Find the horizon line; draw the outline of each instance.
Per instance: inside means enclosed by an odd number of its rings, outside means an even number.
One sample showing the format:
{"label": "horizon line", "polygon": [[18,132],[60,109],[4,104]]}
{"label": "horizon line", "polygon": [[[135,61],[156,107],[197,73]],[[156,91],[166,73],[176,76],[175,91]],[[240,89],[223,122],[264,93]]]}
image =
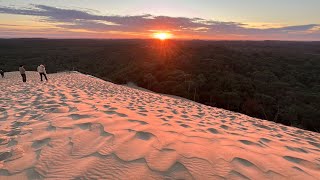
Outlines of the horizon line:
{"label": "horizon line", "polygon": [[[54,38],[34,37],[20,37],[10,38],[0,37],[0,40],[11,40],[26,39],[33,40],[31,39],[37,40],[35,39],[42,40],[147,40],[162,41],[157,39],[151,38]],[[236,41],[263,42],[269,41],[280,42],[320,42],[320,40],[313,40],[315,41],[307,40],[287,40],[267,39],[262,40],[242,39],[191,39],[175,38],[171,38],[169,39],[164,40],[167,41],[231,41]]]}

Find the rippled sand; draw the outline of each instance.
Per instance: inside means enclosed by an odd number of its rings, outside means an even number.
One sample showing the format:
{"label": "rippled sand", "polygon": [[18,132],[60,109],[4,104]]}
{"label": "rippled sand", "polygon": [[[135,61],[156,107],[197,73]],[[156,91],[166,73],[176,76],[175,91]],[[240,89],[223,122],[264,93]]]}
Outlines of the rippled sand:
{"label": "rippled sand", "polygon": [[320,179],[320,134],[281,125],[221,109],[210,107],[180,98],[170,97],[114,84],[89,76],[77,72],[49,74],[49,82],[40,83],[37,72],[27,72],[28,82],[22,83],[18,72],[6,73],[6,79],[0,79],[0,179],[154,179],[305,179]]}

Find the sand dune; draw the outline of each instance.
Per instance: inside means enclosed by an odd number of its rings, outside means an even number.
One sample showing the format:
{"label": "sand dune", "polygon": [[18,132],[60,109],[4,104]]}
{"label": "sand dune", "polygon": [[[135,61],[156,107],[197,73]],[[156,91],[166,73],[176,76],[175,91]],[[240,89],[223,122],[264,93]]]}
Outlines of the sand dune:
{"label": "sand dune", "polygon": [[0,179],[158,179],[320,179],[320,134],[286,126],[250,117],[245,115],[203,105],[186,100],[157,94],[114,84],[93,77],[78,73],[58,73],[49,75],[49,82],[40,82],[37,72],[27,72],[28,82],[22,83],[18,72],[6,73],[6,79],[0,79]]}

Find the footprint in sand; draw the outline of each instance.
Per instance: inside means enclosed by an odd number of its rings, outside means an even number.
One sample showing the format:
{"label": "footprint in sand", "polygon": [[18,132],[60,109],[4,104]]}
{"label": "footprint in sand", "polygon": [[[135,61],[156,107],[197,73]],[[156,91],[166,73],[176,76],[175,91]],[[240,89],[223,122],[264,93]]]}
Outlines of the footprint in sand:
{"label": "footprint in sand", "polygon": [[310,168],[310,166],[312,167],[313,165],[314,164],[306,160],[300,158],[289,156],[283,156],[284,159],[290,162],[301,165],[309,165]]}
{"label": "footprint in sand", "polygon": [[178,114],[178,111],[176,110],[172,110],[173,115],[174,114]]}
{"label": "footprint in sand", "polygon": [[251,179],[237,171],[233,170],[232,169],[229,173],[230,179],[240,179],[245,180],[249,180]]}
{"label": "footprint in sand", "polygon": [[260,141],[263,141],[261,142],[268,143],[272,141],[266,138],[260,138]]}
{"label": "footprint in sand", "polygon": [[0,136],[0,145],[4,145],[9,143],[10,139],[10,138],[6,136],[2,136],[1,138]]}
{"label": "footprint in sand", "polygon": [[16,121],[12,123],[11,127],[16,128],[26,125],[31,124],[28,122],[24,122],[20,121],[22,122],[17,121],[19,122]]}
{"label": "footprint in sand", "polygon": [[181,124],[179,125],[185,128],[191,128],[191,126],[185,124]]}
{"label": "footprint in sand", "polygon": [[228,130],[229,127],[225,125],[224,125],[219,126],[223,129]]}
{"label": "footprint in sand", "polygon": [[253,146],[257,146],[261,147],[261,145],[250,141],[248,140],[239,140],[241,143],[246,145]]}
{"label": "footprint in sand", "polygon": [[33,148],[38,149],[46,145],[50,142],[51,139],[49,138],[44,138],[46,139],[38,140],[34,141],[31,146]]}
{"label": "footprint in sand", "polygon": [[46,129],[48,131],[56,131],[56,127],[50,124]]}
{"label": "footprint in sand", "polygon": [[278,135],[271,135],[275,137],[281,138],[284,136],[280,134],[276,134]]}
{"label": "footprint in sand", "polygon": [[18,141],[14,140],[10,140],[7,146],[8,147],[16,146],[18,143]]}
{"label": "footprint in sand", "polygon": [[148,123],[144,121],[138,120],[129,119],[128,121],[130,122],[142,124],[140,125],[147,125]]}
{"label": "footprint in sand", "polygon": [[320,143],[317,143],[308,141],[309,144],[314,146],[315,147],[320,148]]}
{"label": "footprint in sand", "polygon": [[234,163],[242,165],[246,167],[252,167],[250,168],[254,167],[257,168],[257,166],[251,162],[245,159],[237,157],[235,157],[232,161],[232,163]]}
{"label": "footprint in sand", "polygon": [[248,130],[248,128],[242,127],[237,129],[240,129],[240,131],[244,131]]}
{"label": "footprint in sand", "polygon": [[2,108],[0,108],[0,121],[5,121],[8,117],[8,111],[7,113],[6,109]]}
{"label": "footprint in sand", "polygon": [[196,118],[201,118],[201,116],[197,115],[191,115]]}
{"label": "footprint in sand", "polygon": [[135,137],[139,139],[147,141],[147,140],[151,140],[150,139],[155,137],[152,133],[140,131],[136,132],[136,133]]}
{"label": "footprint in sand", "polygon": [[170,121],[165,118],[159,118],[162,120],[166,122],[167,122]]}
{"label": "footprint in sand", "polygon": [[213,128],[209,128],[207,129],[210,133],[215,134],[219,134],[218,130],[217,130]]}
{"label": "footprint in sand", "polygon": [[147,116],[147,114],[141,113],[136,113],[142,116]]}
{"label": "footprint in sand", "polygon": [[58,102],[54,100],[52,100],[44,102],[44,104],[49,104],[50,105],[54,104],[58,104]]}
{"label": "footprint in sand", "polygon": [[5,135],[10,136],[15,136],[20,134],[21,132],[21,130],[19,129],[14,129],[10,131]]}
{"label": "footprint in sand", "polygon": [[128,117],[128,115],[121,113],[117,113],[118,116],[123,117]]}
{"label": "footprint in sand", "polygon": [[72,114],[68,116],[70,117],[74,120],[77,120],[86,118],[90,118],[92,116],[88,115],[84,115],[76,114]]}
{"label": "footprint in sand", "polygon": [[293,166],[292,168],[298,171],[305,173],[305,171],[298,167],[297,166]]}
{"label": "footprint in sand", "polygon": [[115,111],[119,108],[111,107],[110,107],[109,110],[114,111]]}
{"label": "footprint in sand", "polygon": [[78,127],[84,130],[90,129],[92,124],[93,123],[82,123],[80,124],[76,124]]}
{"label": "footprint in sand", "polygon": [[172,125],[168,123],[164,123],[164,124],[161,125],[163,126],[172,126]]}
{"label": "footprint in sand", "polygon": [[182,118],[189,118],[189,116],[187,115],[181,115]]}
{"label": "footprint in sand", "polygon": [[128,115],[121,113],[115,112],[117,111],[107,110],[109,111],[104,111],[106,114],[111,115],[116,115],[120,117],[127,117]]}
{"label": "footprint in sand", "polygon": [[4,161],[10,158],[11,156],[12,158],[12,153],[10,152],[0,152],[0,161]]}
{"label": "footprint in sand", "polygon": [[54,108],[50,108],[48,111],[48,112],[57,113],[65,113],[69,112],[69,108],[67,107],[52,107]]}
{"label": "footprint in sand", "polygon": [[269,130],[271,130],[271,128],[267,126],[260,124],[253,123],[254,126],[264,129]]}
{"label": "footprint in sand", "polygon": [[288,150],[296,152],[307,153],[309,153],[307,151],[301,148],[292,147],[288,146],[285,146]]}

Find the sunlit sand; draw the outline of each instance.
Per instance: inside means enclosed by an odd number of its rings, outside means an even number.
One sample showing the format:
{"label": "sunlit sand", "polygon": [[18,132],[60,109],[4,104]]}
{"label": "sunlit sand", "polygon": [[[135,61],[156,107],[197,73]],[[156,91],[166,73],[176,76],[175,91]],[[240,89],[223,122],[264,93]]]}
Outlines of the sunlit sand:
{"label": "sunlit sand", "polygon": [[207,106],[184,99],[167,96],[106,82],[94,77],[78,73],[60,73],[48,75],[49,82],[40,82],[38,72],[27,72],[28,82],[22,83],[18,72],[6,73],[6,78],[0,80],[0,179],[43,179],[47,178],[62,179],[201,179],[316,179],[320,177],[320,134],[278,124],[254,118],[241,114]]}

